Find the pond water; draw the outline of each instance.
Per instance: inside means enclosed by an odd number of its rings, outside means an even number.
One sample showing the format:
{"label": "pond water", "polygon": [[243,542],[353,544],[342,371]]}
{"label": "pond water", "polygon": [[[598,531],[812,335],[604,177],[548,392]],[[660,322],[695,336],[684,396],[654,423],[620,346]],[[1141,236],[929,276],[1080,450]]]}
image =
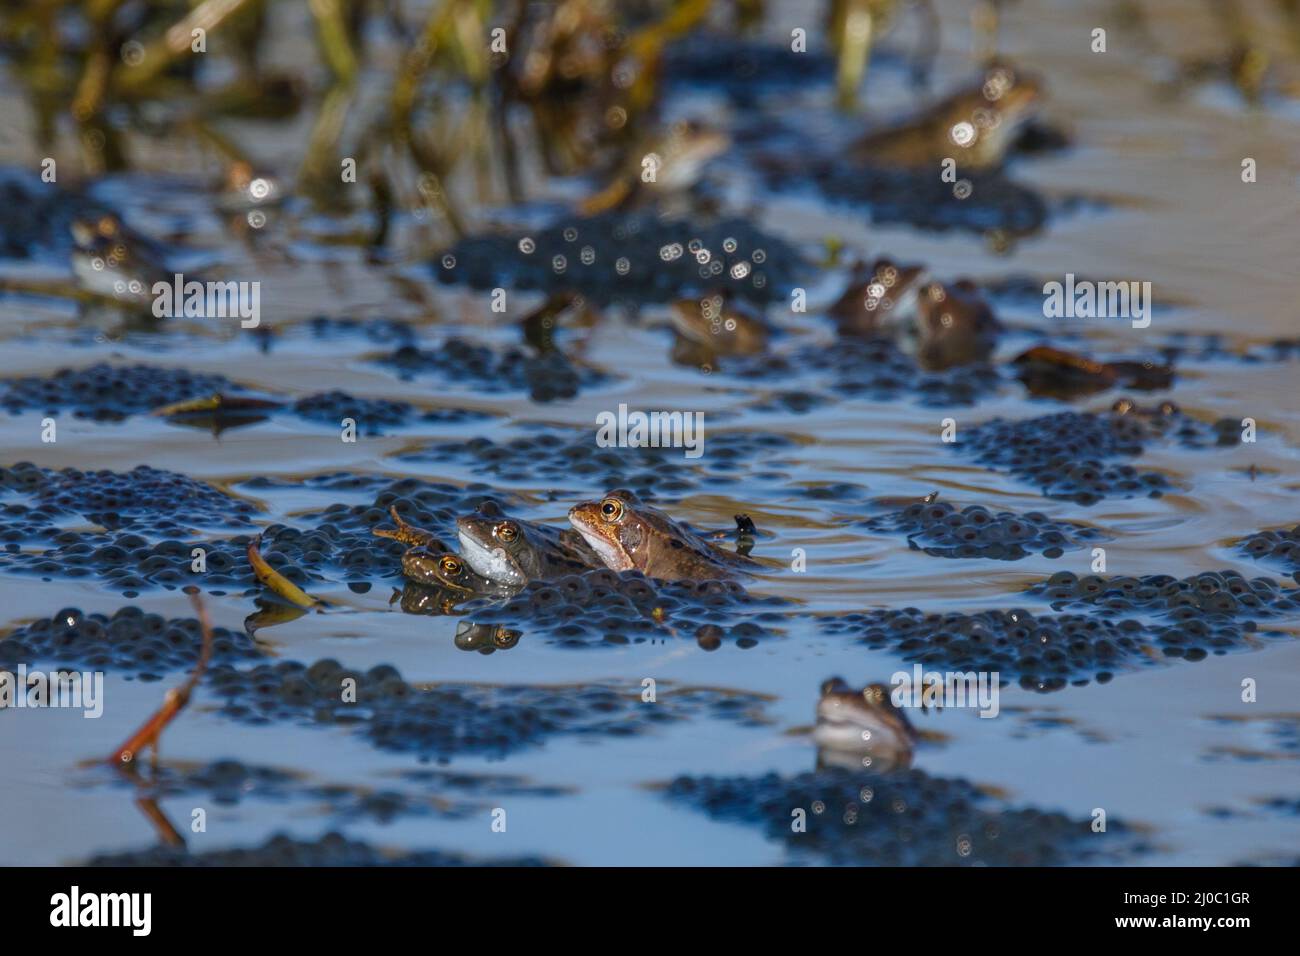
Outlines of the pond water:
{"label": "pond water", "polygon": [[[142,139],[133,170],[90,183],[88,193],[200,271],[260,282],[263,335],[228,320],[168,320],[161,330],[124,329],[115,310],[42,294],[0,294],[0,383],[107,363],[201,372],[288,404],[263,421],[215,434],[136,411],[108,421],[56,409],[57,441],[45,442],[42,403],[0,410],[0,464],[126,472],[142,464],[198,479],[252,506],[200,522],[191,496],[139,502],[141,536],[199,545],[262,528],[319,528],[323,508],[374,504],[387,482],[411,479],[498,498],[518,515],[564,527],[567,510],[623,477],[676,519],[712,530],[748,513],[760,532],[751,554],[764,564],[745,588],[772,602],[638,619],[609,640],[606,627],[484,615],[521,632],[515,645],[487,654],[457,647],[457,627],[486,610],[403,614],[397,565],[331,563],[303,585],[329,607],[257,631],[259,656],[308,664],[328,657],[359,673],[387,663],[410,685],[549,688],[572,705],[540,728],[508,698],[463,719],[463,733],[518,738],[518,744],[427,750],[382,745],[361,720],[246,719],[207,681],[162,738],[160,773],[177,775],[219,761],[239,761],[232,789],[128,782],[92,761],[110,754],[184,679],[188,668],[105,665],[103,717],[87,721],[75,710],[8,708],[0,716],[0,863],[51,865],[153,847],[161,830],[135,798],[152,794],[194,854],[261,845],[275,832],[310,841],[333,829],[378,848],[602,865],[963,862],[963,829],[1002,819],[1012,858],[1059,863],[1280,863],[1299,840],[1300,652],[1294,558],[1257,560],[1239,546],[1249,535],[1299,522],[1297,360],[1270,344],[1298,336],[1294,300],[1300,111],[1282,99],[1249,110],[1229,84],[1213,79],[1169,95],[1159,84],[1175,57],[1216,51],[1214,24],[1174,3],[1148,3],[1149,36],[1110,21],[1112,5],[1046,0],[1011,6],[1004,18],[1000,52],[1046,82],[1041,121],[1067,134],[1069,146],[1015,157],[1005,175],[1046,201],[1044,228],[1008,242],[970,231],[873,222],[864,204],[762,172],[763,156],[833,157],[858,128],[917,104],[905,67],[916,24],[906,16],[873,62],[858,114],[836,112],[832,75],[821,72],[764,87],[762,58],[749,97],[686,71],[665,86],[664,118],[702,117],[732,132],[732,146],[704,169],[706,198],[748,228],[752,249],[771,236],[803,261],[769,261],[773,361],[723,358],[708,369],[673,361],[669,296],[599,307],[599,320],[557,331],[565,363],[532,366],[516,320],[542,300],[539,292],[507,286],[507,311],[440,263],[459,248],[427,217],[397,214],[387,260],[372,262],[358,238],[373,226],[365,210],[325,215],[294,199],[251,236],[217,208],[208,186],[219,167],[189,136]],[[821,815],[841,816],[834,774],[783,785],[819,767],[812,731],[822,681],[839,674],[857,688],[913,666],[963,671],[954,622],[911,644],[888,616],[875,642],[857,639],[869,625],[836,620],[906,608],[932,613],[1082,614],[1108,627],[1128,619],[1149,641],[1113,665],[1079,664],[1058,687],[1034,688],[1024,656],[1004,667],[996,719],[956,706],[911,716],[924,734],[903,777],[873,771],[882,793],[899,786],[915,829],[864,812],[845,854],[789,830],[794,793],[827,794]],[[881,256],[984,283],[1028,275],[1031,294],[991,296],[1005,331],[992,361],[962,388],[923,390],[919,371],[882,390],[863,355],[839,343],[824,310],[845,288],[853,258]],[[1138,454],[1104,460],[1165,477],[1161,496],[1048,497],[1012,465],[981,424],[1075,412],[1101,415],[1126,394],[1144,408],[1174,401],[1193,430],[1253,418],[1258,440],[1184,442],[1158,429]],[[1,644],[66,607],[108,615],[129,604],[167,619],[194,617],[180,589],[38,566],[52,539],[16,534],[0,566]],[[1155,607],[1081,605],[1057,609],[1036,586],[1058,572],[1092,575],[1096,547],[1104,547],[1107,577],[1233,572],[1276,580],[1280,611],[1172,616]],[[872,520],[936,491],[939,501],[1090,527],[1058,556],[950,556]],[[1171,388],[1138,394],[1119,387],[1069,401],[1030,397],[1006,363],[1035,343],[1108,358],[1157,359],[1178,334],[1188,335]],[[478,232],[540,237],[590,182],[548,176],[526,155],[524,201],[479,197],[470,174],[448,182]],[[677,449],[613,449],[614,465],[594,458],[597,415],[620,408],[704,413],[704,453],[696,461]],[[1066,275],[1152,283],[1153,320],[1046,318],[1039,288]],[[291,174],[310,132],[306,118],[232,123],[227,132],[266,169]],[[1,162],[34,171],[43,157],[22,86],[10,75],[0,98]],[[942,44],[930,88],[944,91],[974,75],[968,5],[941,4]],[[4,276],[71,284],[66,249],[37,247],[4,262]],[[254,588],[200,583],[214,624],[242,632]],[[794,26],[820,30],[819,10],[777,3],[753,41],[783,49]],[[330,405],[316,418],[295,401],[332,390],[411,406],[388,421],[370,405]],[[931,791],[964,779],[987,794],[989,817],[962,817]],[[711,804],[667,783],[679,778],[736,778],[729,798]],[[308,39],[288,28],[271,33],[271,59],[291,64],[311,55]],[[612,687],[632,716],[589,712],[580,685]],[[405,810],[345,812],[341,793],[390,795]],[[43,494],[5,480],[6,529]],[[1066,456],[1086,458],[1084,422],[1048,434]],[[56,518],[60,530],[95,534],[106,523],[73,506]],[[1022,828],[1023,807],[1070,822],[1059,830]],[[569,392],[538,402],[535,384],[571,374]],[[783,275],[807,291],[808,311],[792,312]],[[688,705],[689,687],[746,707]],[[339,418],[359,407],[357,441],[341,441]],[[413,366],[384,360],[403,347],[433,356]],[[271,767],[291,776],[279,789],[248,772]],[[1109,52],[1091,52],[1089,34],[1109,24]],[[365,74],[357,111],[385,79]],[[155,373],[138,373],[109,387],[130,392]],[[451,339],[494,350],[486,365]],[[829,236],[846,250],[835,264],[823,263]],[[698,629],[712,620],[722,628],[719,647]],[[1243,158],[1257,161],[1257,181],[1242,182]],[[1119,825],[1091,833],[1097,809]],[[194,809],[206,810],[206,830],[191,832]],[[166,518],[189,527],[184,535],[158,529]],[[891,858],[875,842],[913,846]],[[598,264],[621,254],[598,243]],[[329,483],[338,472],[375,480]],[[66,662],[34,654],[32,668]]]}

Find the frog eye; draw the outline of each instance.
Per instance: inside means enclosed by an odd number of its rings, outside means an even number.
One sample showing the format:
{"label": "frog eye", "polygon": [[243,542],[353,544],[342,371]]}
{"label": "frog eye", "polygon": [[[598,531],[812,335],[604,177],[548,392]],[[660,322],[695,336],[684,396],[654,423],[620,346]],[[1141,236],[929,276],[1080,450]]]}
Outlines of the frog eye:
{"label": "frog eye", "polygon": [[443,573],[453,576],[459,575],[461,571],[461,563],[457,558],[450,556],[444,556],[440,561],[440,568]]}
{"label": "frog eye", "polygon": [[518,536],[518,528],[512,523],[504,523],[496,527],[494,531],[495,536],[505,543],[512,543]]}
{"label": "frog eye", "polygon": [[603,519],[609,522],[616,522],[623,516],[624,510],[624,505],[619,499],[610,497],[602,500],[600,507],[600,512]]}

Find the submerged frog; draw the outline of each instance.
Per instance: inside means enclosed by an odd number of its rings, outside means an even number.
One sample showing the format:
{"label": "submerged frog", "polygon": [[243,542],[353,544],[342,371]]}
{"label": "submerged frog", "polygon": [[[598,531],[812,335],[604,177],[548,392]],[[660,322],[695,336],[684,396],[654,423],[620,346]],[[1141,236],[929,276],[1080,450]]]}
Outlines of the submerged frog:
{"label": "submerged frog", "polygon": [[154,301],[153,286],[159,281],[171,283],[172,275],[167,266],[165,254],[159,244],[126,226],[119,217],[110,212],[74,219],[70,226],[74,244],[71,261],[74,274],[82,286],[93,294],[134,306],[147,307]]}
{"label": "submerged frog", "polygon": [[918,361],[925,369],[938,370],[987,360],[994,350],[1001,326],[976,286],[967,279],[952,283],[931,282],[922,288],[916,298],[916,308],[914,320],[907,329],[908,337],[905,341],[915,352]]}
{"label": "submerged frog", "polygon": [[770,331],[763,316],[739,300],[728,291],[712,293],[700,299],[687,298],[679,299],[672,304],[672,323],[678,334],[689,342],[700,346],[713,355],[753,355],[762,353],[767,347]]}
{"label": "submerged frog", "polygon": [[588,216],[615,209],[627,207],[646,198],[687,192],[698,181],[705,165],[731,147],[730,137],[724,131],[696,121],[683,121],[672,126],[665,135],[631,150],[626,161],[606,187],[583,202],[578,208],[581,213]]}
{"label": "submerged frog", "polygon": [[919,739],[919,735],[902,709],[893,704],[888,686],[876,682],[856,691],[842,679],[837,676],[822,683],[817,708],[817,722],[812,736],[819,749],[820,763],[858,768],[869,765],[874,769],[888,769],[910,765],[914,748]]}
{"label": "submerged frog", "polygon": [[506,590],[474,571],[471,566],[431,532],[405,522],[393,507],[390,512],[397,527],[393,530],[374,528],[371,532],[377,536],[395,539],[409,546],[401,560],[403,574],[411,581],[431,587],[443,589],[452,596],[463,600],[475,596],[505,594]]}
{"label": "submerged frog", "polygon": [[457,518],[458,539],[465,559],[474,572],[500,585],[520,587],[532,580],[546,580],[605,566],[583,537],[574,531],[514,518],[504,513],[496,502],[488,501],[481,504],[475,513]]}
{"label": "submerged frog", "polygon": [[977,82],[950,95],[913,118],[869,133],[851,147],[854,158],[875,166],[914,168],[939,165],[946,157],[955,159],[959,170],[982,171],[997,167],[1003,162],[1016,134],[1033,115],[1041,99],[1042,86],[1034,76],[1017,73],[1004,63],[994,63]]}
{"label": "submerged frog", "polygon": [[569,519],[607,566],[614,571],[638,570],[650,577],[666,580],[706,580],[730,578],[740,571],[757,569],[760,565],[746,557],[718,548],[656,508],[646,505],[631,491],[617,488],[599,500],[580,503],[569,511]]}
{"label": "submerged frog", "polygon": [[836,323],[840,334],[866,336],[884,335],[899,316],[914,314],[916,296],[925,274],[924,266],[909,264],[898,264],[887,258],[880,258],[870,265],[860,261],[855,266],[849,286],[836,302],[829,307],[828,313]]}

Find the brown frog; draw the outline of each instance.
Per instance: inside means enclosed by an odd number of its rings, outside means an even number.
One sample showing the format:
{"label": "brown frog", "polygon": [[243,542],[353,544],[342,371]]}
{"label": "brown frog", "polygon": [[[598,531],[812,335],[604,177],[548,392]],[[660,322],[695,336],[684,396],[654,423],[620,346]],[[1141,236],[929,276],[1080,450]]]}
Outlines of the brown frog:
{"label": "brown frog", "polygon": [[678,334],[689,342],[700,346],[711,355],[753,355],[763,353],[769,341],[769,328],[762,315],[739,300],[728,291],[717,291],[698,299],[688,298],[679,299],[672,304],[672,323]]}
{"label": "brown frog", "polygon": [[561,529],[513,517],[507,514],[493,501],[486,501],[472,514],[457,518],[458,539],[464,556],[476,573],[500,585],[520,587],[532,580],[545,580],[604,566],[600,559],[574,529]]}
{"label": "brown frog", "polygon": [[880,258],[870,265],[860,261],[855,265],[849,286],[836,302],[829,307],[828,313],[836,323],[839,333],[846,335],[873,336],[884,334],[897,317],[914,313],[917,289],[922,283],[925,271],[923,266],[912,264],[898,264],[887,258]]}
{"label": "brown frog", "polygon": [[389,510],[396,525],[396,530],[374,528],[371,532],[377,536],[395,539],[409,545],[401,560],[403,574],[411,581],[431,587],[445,590],[451,597],[463,600],[479,596],[504,596],[511,591],[475,572],[469,564],[432,533],[404,521],[394,507]]}
{"label": "brown frog", "polygon": [[857,160],[876,166],[914,168],[939,165],[945,157],[955,159],[959,170],[981,171],[1000,166],[1016,134],[1031,117],[1041,100],[1042,86],[1035,76],[1016,72],[1007,64],[998,62],[991,65],[976,82],[951,94],[914,117],[893,125],[870,132],[852,145],[851,154]]}
{"label": "brown frog", "polygon": [[578,210],[583,216],[593,216],[613,209],[626,208],[648,199],[686,193],[698,181],[706,164],[727,150],[731,143],[729,135],[721,130],[697,121],[683,121],[672,126],[665,135],[646,141],[642,147],[632,149],[627,158],[606,187],[580,204]]}
{"label": "brown frog", "polygon": [[967,279],[952,283],[929,282],[917,293],[915,319],[906,329],[904,344],[915,352],[918,361],[925,369],[938,370],[987,360],[994,350],[1001,326],[976,286]]}
{"label": "brown frog", "polygon": [[609,492],[599,500],[580,503],[569,511],[569,520],[608,567],[615,571],[638,570],[650,577],[666,580],[710,580],[730,578],[738,573],[760,567],[755,561],[717,547],[655,508],[644,504],[632,491],[618,489]]}
{"label": "brown frog", "polygon": [[910,766],[919,735],[902,709],[893,703],[888,686],[876,682],[857,691],[841,678],[835,677],[824,682],[821,687],[813,738],[819,749],[819,763],[857,769],[866,766],[879,770]]}

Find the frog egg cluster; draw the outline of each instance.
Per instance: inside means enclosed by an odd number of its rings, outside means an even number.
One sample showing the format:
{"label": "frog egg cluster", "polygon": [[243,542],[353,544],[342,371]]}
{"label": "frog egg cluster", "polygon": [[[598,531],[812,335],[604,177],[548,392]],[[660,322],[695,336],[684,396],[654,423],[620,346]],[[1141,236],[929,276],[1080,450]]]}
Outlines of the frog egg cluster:
{"label": "frog egg cluster", "polygon": [[706,455],[694,460],[684,459],[680,447],[603,448],[592,442],[590,432],[579,434],[551,429],[542,429],[501,443],[482,436],[465,441],[441,442],[399,457],[399,461],[453,463],[468,467],[473,474],[507,482],[568,484],[579,478],[586,489],[629,488],[645,500],[731,486],[742,480],[748,487],[760,481],[783,486],[789,475],[780,469],[779,452],[796,447],[792,439],[776,433],[708,431]]}
{"label": "frog egg cluster", "polygon": [[[207,691],[225,701],[220,710],[224,716],[254,725],[290,721],[308,724],[352,726],[378,749],[439,758],[468,753],[503,755],[557,735],[622,736],[641,734],[662,724],[700,716],[752,723],[764,700],[758,695],[701,688],[677,690],[665,688],[654,706],[643,703],[640,696],[623,686],[588,684],[560,688],[448,684],[420,687],[406,683],[396,669],[384,664],[363,672],[349,670],[328,658],[309,665],[293,662],[265,663],[246,670],[226,665],[211,669],[205,684]],[[355,701],[344,701],[345,680],[355,692]]]}
{"label": "frog egg cluster", "polygon": [[493,393],[514,391],[525,392],[535,401],[546,402],[575,397],[581,389],[603,385],[613,379],[607,373],[574,363],[558,350],[539,355],[516,348],[497,350],[453,336],[436,349],[424,349],[412,344],[403,345],[379,359],[380,363],[394,369],[405,379],[428,374],[436,375],[447,388]]}
{"label": "frog egg cluster", "polygon": [[[503,287],[520,290],[577,291],[599,307],[614,303],[661,302],[693,293],[702,286],[730,289],[757,302],[785,299],[805,265],[794,246],[766,234],[744,220],[731,218],[705,224],[660,219],[656,214],[611,212],[530,233],[531,251],[525,252],[519,236],[478,236],[464,239],[454,248],[455,266],[435,265],[434,271],[443,282],[461,282],[480,289]],[[705,263],[698,254],[663,257],[661,249],[689,248],[693,242],[711,254]],[[593,258],[580,256],[584,246],[597,251]],[[734,268],[744,262],[752,266],[748,271]],[[555,270],[557,258],[565,263],[562,271]],[[730,252],[723,244],[728,239],[735,241]]]}
{"label": "frog egg cluster", "polygon": [[[237,397],[272,398],[264,393],[253,393],[221,376],[198,373],[183,369],[144,365],[114,366],[102,363],[81,369],[63,369],[49,376],[0,380],[0,407],[15,413],[31,410],[52,414],[69,411],[76,417],[103,422],[120,421],[132,415],[145,414],[173,403],[220,394]],[[384,430],[416,423],[460,423],[488,417],[482,413],[459,409],[421,410],[406,402],[363,398],[337,390],[303,397],[286,407],[285,412],[336,427],[343,418],[353,418],[364,434],[380,434]],[[223,417],[232,423],[248,424],[267,418],[276,411],[274,407],[243,412],[229,411]],[[194,413],[201,421],[204,412]]]}
{"label": "frog egg cluster", "polygon": [[[360,818],[386,823],[398,818],[437,815],[452,818],[462,818],[482,808],[482,804],[463,800],[434,799],[428,788],[417,797],[395,790],[374,791],[363,787],[337,784],[311,784],[296,774],[272,767],[252,765],[227,759],[194,766],[160,764],[145,785],[149,794],[156,797],[188,796],[223,806],[234,806],[250,799],[307,805],[323,809],[328,816],[340,823]],[[142,781],[114,773],[110,779],[112,783],[139,791]]]}
{"label": "frog egg cluster", "polygon": [[850,634],[871,648],[887,648],[901,654],[907,661],[948,670],[998,672],[1003,679],[1017,679],[1022,688],[1045,692],[1086,684],[1091,680],[1107,683],[1117,671],[1147,664],[1162,657],[1198,661],[1210,655],[1255,647],[1266,634],[1258,633],[1253,621],[1236,622],[1226,618],[1195,619],[1168,626],[1148,625],[1137,620],[1069,614],[1036,616],[1024,610],[933,613],[907,608],[864,612],[822,618],[823,627],[828,633]]}
{"label": "frog egg cluster", "polygon": [[1108,466],[1103,463],[1107,458],[1139,456],[1151,435],[1139,419],[1126,416],[1068,411],[1026,420],[995,419],[964,431],[953,446],[981,464],[1007,473],[1039,487],[1044,495],[1090,505],[1104,498],[1158,497],[1171,487],[1167,479],[1156,472],[1140,472],[1128,465]]}
{"label": "frog egg cluster", "polygon": [[[1104,837],[1091,832],[1090,821],[1034,808],[1010,808],[993,799],[965,779],[933,777],[912,768],[885,774],[856,772],[834,767],[788,777],[772,773],[759,777],[678,777],[666,786],[665,795],[671,801],[691,806],[715,819],[757,827],[799,859],[830,865],[928,866],[941,865],[1045,866],[1075,864],[1085,860],[1118,862],[1145,851],[1121,821],[1110,819]],[[791,826],[793,809],[805,810],[806,831],[796,833]]]}
{"label": "frog egg cluster", "polygon": [[970,506],[959,511],[949,502],[916,503],[901,511],[873,518],[860,524],[872,530],[907,534],[910,547],[935,556],[955,558],[990,558],[1002,560],[1016,560],[1038,552],[1049,558],[1059,558],[1067,548],[1073,549],[1104,537],[1098,530],[1072,522],[1051,520],[1038,511],[1020,515],[1009,512],[993,512],[981,506]]}
{"label": "frog egg cluster", "polygon": [[[236,760],[219,760],[197,765],[160,763],[149,779],[147,786],[151,796],[166,797],[195,794],[204,796],[219,805],[228,806],[234,805],[251,796],[269,799],[284,799],[302,786],[298,775],[272,767],[248,765]],[[112,784],[136,789],[141,786],[140,781],[115,773],[108,778]]]}
{"label": "frog egg cluster", "polygon": [[[129,472],[97,471],[84,472],[70,467],[57,472],[24,462],[10,467],[0,467],[0,489],[12,490],[37,500],[38,508],[0,511],[0,529],[6,528],[13,513],[20,531],[30,531],[37,520],[47,516],[51,519],[75,515],[108,528],[118,528],[164,534],[183,533],[190,528],[211,525],[247,524],[257,511],[253,505],[205,483],[177,473],[141,465]],[[7,535],[6,541],[23,540]]]}
{"label": "frog egg cluster", "polygon": [[794,52],[789,44],[710,36],[686,35],[665,49],[661,70],[664,83],[692,87],[708,86],[723,89],[735,102],[751,104],[759,94],[773,90],[829,80],[835,73],[835,59],[821,51]]}
{"label": "frog egg cluster", "polygon": [[[410,479],[376,479],[337,473],[319,480],[316,486],[352,490],[379,488],[372,503],[352,505],[338,503],[301,517],[301,528],[274,523],[261,530],[261,554],[281,575],[301,587],[319,581],[347,582],[360,588],[376,578],[400,578],[401,556],[409,545],[372,534],[373,527],[392,527],[390,508],[395,506],[405,520],[452,541],[455,516],[474,510],[491,489],[479,484],[465,488]],[[171,590],[195,585],[218,595],[231,588],[254,593],[258,586],[247,557],[247,547],[256,537],[246,534],[214,540],[199,538],[152,541],[137,533],[56,531],[46,522],[29,521],[0,533],[22,541],[39,536],[51,545],[42,550],[22,550],[15,539],[0,554],[0,569],[41,576],[46,579],[96,577],[130,598],[153,586]],[[194,548],[203,548],[203,571],[193,571]],[[251,486],[275,484],[269,480]]]}
{"label": "frog egg cluster", "polygon": [[386,481],[369,504],[351,505],[337,503],[303,516],[303,523],[315,521],[326,523],[339,532],[364,532],[368,534],[377,526],[392,527],[391,509],[396,508],[403,520],[439,535],[455,538],[455,517],[476,510],[484,501],[492,499],[507,507],[519,505],[514,495],[498,493],[483,483],[473,483],[463,487],[445,483],[429,482],[412,478]]}
{"label": "frog egg cluster", "polygon": [[748,379],[786,382],[813,373],[825,376],[816,391],[785,389],[778,390],[752,406],[758,411],[778,410],[804,412],[836,401],[841,397],[859,397],[877,401],[910,400],[926,406],[972,405],[997,391],[1001,383],[999,370],[984,362],[938,371],[927,371],[889,340],[869,338],[841,338],[832,349],[821,346],[803,346],[790,355],[771,354],[754,359],[729,361],[721,373]]}
{"label": "frog egg cluster", "polygon": [[1239,352],[1229,350],[1222,335],[1217,333],[1197,333],[1175,332],[1167,335],[1161,340],[1160,351],[1167,361],[1203,362],[1233,362],[1247,364],[1270,362],[1287,362],[1300,358],[1300,338],[1279,338],[1262,345]]}
{"label": "frog egg cluster", "polygon": [[359,433],[370,436],[382,434],[386,431],[418,423],[445,424],[457,424],[489,418],[484,413],[461,409],[447,408],[425,411],[405,402],[354,396],[342,391],[336,390],[304,397],[294,402],[290,411],[306,420],[319,422],[337,428],[343,419],[349,418],[356,422]]}
{"label": "frog egg cluster", "polygon": [[[201,631],[197,619],[167,619],[128,605],[109,616],[97,613],[87,615],[75,608],[65,608],[49,619],[39,620],[15,630],[0,640],[0,662],[7,666],[48,662],[55,664],[121,672],[153,680],[169,673],[189,671],[197,663],[202,645]],[[233,663],[261,658],[262,653],[246,634],[222,628],[214,628],[212,661]]]}
{"label": "frog egg cluster", "polygon": [[223,376],[140,364],[121,366],[100,363],[79,369],[64,368],[48,376],[35,376],[0,380],[0,407],[14,413],[30,410],[50,414],[70,411],[74,417],[103,421],[116,421],[182,400],[217,393],[236,393],[242,390]]}
{"label": "frog egg cluster", "polygon": [[1292,528],[1261,531],[1247,537],[1239,543],[1239,549],[1244,553],[1256,559],[1274,562],[1297,575],[1296,581],[1300,581],[1300,524]]}
{"label": "frog egg cluster", "polygon": [[160,844],[149,849],[97,855],[86,861],[84,865],[99,867],[302,867],[378,867],[544,866],[553,864],[539,858],[478,859],[458,854],[432,850],[395,853],[332,832],[314,840],[299,840],[283,834],[274,835],[264,844],[251,848],[226,849],[194,853],[184,847],[172,847]]}
{"label": "frog egg cluster", "polygon": [[[693,634],[711,650],[719,646],[724,636],[729,636],[742,648],[752,647],[761,639],[772,636],[772,628],[785,617],[769,608],[785,605],[780,599],[755,597],[734,581],[655,581],[636,571],[594,570],[549,581],[533,582],[507,601],[480,609],[473,605],[467,607],[473,622],[526,626],[528,633],[540,632],[563,647],[589,647],[639,643],[666,635],[655,618],[680,631]],[[743,621],[735,623],[740,612],[747,612]]]}
{"label": "frog egg cluster", "polygon": [[377,344],[407,343],[415,341],[417,334],[415,329],[408,321],[384,318],[361,319],[345,316],[335,316],[317,315],[306,322],[306,328],[313,338],[325,340],[353,337],[360,337]]}
{"label": "frog egg cluster", "polygon": [[858,163],[822,162],[806,164],[794,174],[787,170],[768,179],[771,186],[780,191],[810,183],[831,198],[868,207],[872,222],[880,224],[905,224],[924,231],[945,231],[956,229],[985,234],[995,231],[1013,236],[1033,234],[1042,228],[1051,214],[1047,203],[1038,192],[1013,182],[1000,173],[965,172],[963,176],[971,191],[965,198],[956,195],[951,185],[927,173],[895,168],[870,168]]}
{"label": "frog egg cluster", "polygon": [[[247,534],[223,540],[183,542],[172,538],[153,543],[136,534],[65,532],[53,536],[53,546],[43,551],[0,554],[0,568],[20,573],[37,574],[45,579],[97,577],[125,596],[132,597],[154,586],[170,590],[198,586],[214,594],[226,593],[229,588],[255,590],[256,579],[247,558],[247,547],[255,539]],[[329,527],[305,533],[275,525],[273,531],[262,542],[262,555],[285,577],[299,586],[326,579],[330,570],[364,567],[369,572],[386,561],[399,562],[402,548],[370,536],[351,535],[345,540]],[[204,571],[193,570],[195,547],[203,550]]]}
{"label": "frog egg cluster", "polygon": [[1054,609],[1089,606],[1126,613],[1154,613],[1177,621],[1198,622],[1247,617],[1264,617],[1300,613],[1300,589],[1283,590],[1276,581],[1264,577],[1249,579],[1232,570],[1203,573],[1181,579],[1166,575],[1100,577],[1061,572],[1030,588],[1026,593],[1050,599]]}

